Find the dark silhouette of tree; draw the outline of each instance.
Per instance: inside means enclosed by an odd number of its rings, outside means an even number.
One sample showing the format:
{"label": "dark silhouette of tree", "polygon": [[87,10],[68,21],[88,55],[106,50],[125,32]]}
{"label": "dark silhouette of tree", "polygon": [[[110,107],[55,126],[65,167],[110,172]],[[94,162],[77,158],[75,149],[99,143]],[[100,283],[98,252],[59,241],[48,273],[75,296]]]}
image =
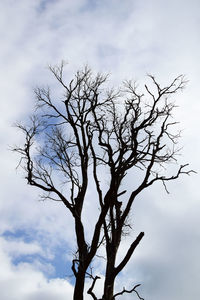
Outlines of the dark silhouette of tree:
{"label": "dark silhouette of tree", "polygon": [[[180,133],[174,131],[175,122],[172,118],[172,113],[175,105],[171,97],[185,86],[184,76],[178,76],[167,87],[161,87],[153,76],[149,76],[151,82],[150,86],[145,85],[143,94],[139,93],[136,84],[126,80],[118,91],[106,88],[107,76],[101,74],[93,75],[88,66],[76,73],[73,79],[67,84],[64,79],[63,70],[64,65],[49,68],[63,89],[62,99],[58,101],[48,88],[35,88],[37,103],[36,115],[31,118],[29,125],[16,124],[25,135],[25,143],[23,147],[17,147],[13,149],[21,155],[20,165],[25,169],[27,183],[44,191],[43,198],[62,202],[70,212],[74,221],[77,246],[76,256],[72,260],[72,270],[75,277],[74,300],[82,300],[86,275],[91,278],[91,286],[87,292],[94,300],[98,300],[94,290],[95,283],[101,277],[92,275],[91,268],[92,260],[96,257],[99,247],[105,247],[106,268],[102,300],[113,300],[122,294],[135,292],[139,299],[142,299],[137,290],[139,283],[129,290],[124,287],[121,292],[114,292],[115,279],[129,261],[134,251],[144,236],[143,231],[139,234],[129,247],[123,259],[116,265],[116,258],[123,235],[128,234],[127,229],[131,230],[128,218],[134,201],[141,192],[158,181],[162,183],[167,192],[166,182],[176,179],[182,174],[189,174],[193,171],[184,169],[187,165],[179,165],[177,158],[178,149],[177,144]],[[92,229],[92,237],[90,241],[86,240],[86,236],[82,214],[89,183],[93,182],[96,192],[95,200],[99,210],[99,214],[95,225]],[[130,186],[128,191],[122,189],[124,179],[134,171],[135,177],[134,187]],[[177,169],[173,168],[174,173],[170,175],[167,167],[170,162],[175,162]],[[101,178],[102,171],[106,176],[106,185]],[[38,146],[33,146],[36,141]],[[59,179],[63,186],[59,185]]]}

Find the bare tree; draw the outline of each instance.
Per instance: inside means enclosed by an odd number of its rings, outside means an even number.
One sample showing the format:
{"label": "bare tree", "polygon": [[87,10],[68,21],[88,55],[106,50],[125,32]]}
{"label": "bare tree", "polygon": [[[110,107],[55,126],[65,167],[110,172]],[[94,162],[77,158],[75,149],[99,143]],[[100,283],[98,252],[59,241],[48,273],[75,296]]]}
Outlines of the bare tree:
{"label": "bare tree", "polygon": [[[94,277],[90,271],[91,263],[97,254],[99,247],[105,247],[106,263],[104,286],[101,300],[113,300],[122,294],[135,292],[139,299],[142,299],[137,290],[138,284],[129,290],[125,288],[118,292],[114,291],[115,279],[129,261],[134,251],[144,236],[142,231],[131,244],[123,259],[116,265],[116,258],[122,238],[130,225],[128,218],[133,202],[142,191],[158,181],[162,182],[167,192],[166,182],[176,179],[182,174],[189,174],[193,171],[185,169],[187,165],[179,165],[177,161],[177,142],[180,134],[172,130],[176,124],[172,119],[172,113],[175,105],[171,97],[185,86],[184,76],[178,76],[167,87],[161,87],[153,76],[149,76],[151,82],[150,86],[145,85],[143,94],[139,93],[135,84],[127,80],[118,91],[106,89],[107,76],[101,74],[93,75],[88,67],[76,73],[73,79],[67,84],[64,79],[63,70],[64,64],[58,67],[49,67],[51,71],[61,86],[64,92],[61,101],[54,100],[49,88],[37,88],[35,92],[37,101],[37,108],[36,115],[32,117],[29,125],[16,124],[25,134],[25,143],[23,147],[17,147],[13,149],[21,155],[20,165],[24,168],[28,184],[35,186],[44,191],[43,198],[62,202],[70,212],[74,220],[77,245],[77,254],[72,261],[72,270],[75,277],[74,300],[82,300],[86,275],[90,277],[92,281],[88,293],[94,300],[98,300],[94,288],[98,275]],[[99,214],[92,232],[92,237],[90,241],[86,240],[86,236],[82,214],[89,182],[93,182],[96,192],[96,202],[99,208]],[[139,174],[136,185],[128,191],[122,189],[125,178],[135,171]],[[176,169],[172,175],[169,175],[167,165],[172,162],[176,162]],[[107,186],[101,178],[102,171],[107,173]],[[59,178],[64,187],[59,186]],[[37,147],[33,146],[36,140]]]}

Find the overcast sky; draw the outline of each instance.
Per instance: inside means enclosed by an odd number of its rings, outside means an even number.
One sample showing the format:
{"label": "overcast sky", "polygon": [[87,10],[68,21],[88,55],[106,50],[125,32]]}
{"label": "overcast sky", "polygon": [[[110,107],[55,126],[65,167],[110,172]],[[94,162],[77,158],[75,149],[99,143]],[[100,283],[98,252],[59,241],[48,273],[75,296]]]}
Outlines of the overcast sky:
{"label": "overcast sky", "polygon": [[[61,204],[38,201],[39,191],[27,186],[20,170],[16,171],[17,157],[9,151],[9,146],[22,141],[22,136],[11,125],[17,120],[25,120],[32,111],[34,106],[33,87],[44,84],[54,84],[47,68],[49,64],[57,64],[63,59],[68,62],[67,69],[68,75],[87,63],[96,71],[109,72],[114,83],[118,84],[125,79],[135,79],[144,83],[147,73],[155,75],[158,80],[167,85],[176,75],[185,74],[189,82],[186,89],[176,97],[178,107],[176,117],[181,123],[182,133],[181,146],[183,146],[181,162],[189,162],[192,168],[199,172],[200,165],[199,152],[200,98],[199,100],[200,46],[199,32],[200,28],[200,2],[196,0],[185,1],[177,0],[106,0],[8,0],[0,2],[0,110],[1,114],[0,123],[1,166],[0,171],[1,186],[0,211],[0,299],[5,300],[54,300],[71,299],[73,290],[70,267],[70,259],[74,244],[69,216]],[[198,300],[200,296],[200,229],[199,174],[188,177],[182,177],[169,185],[170,195],[166,194],[161,185],[157,185],[146,192],[137,200],[132,215],[135,235],[144,230],[146,235],[119,281],[128,287],[136,283],[141,283],[140,291],[145,300]],[[123,300],[137,299],[127,294]]]}

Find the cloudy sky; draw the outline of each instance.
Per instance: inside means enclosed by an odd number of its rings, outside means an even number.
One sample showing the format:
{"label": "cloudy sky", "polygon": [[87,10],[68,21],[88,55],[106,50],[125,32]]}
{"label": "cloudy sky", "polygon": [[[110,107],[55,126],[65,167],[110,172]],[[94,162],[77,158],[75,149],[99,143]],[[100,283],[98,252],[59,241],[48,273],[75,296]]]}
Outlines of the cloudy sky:
{"label": "cloudy sky", "polygon": [[[178,74],[185,74],[189,82],[186,89],[176,98],[178,106],[176,117],[181,123],[182,132],[181,146],[183,146],[181,162],[189,162],[192,168],[199,172],[200,166],[198,149],[200,145],[199,128],[200,100],[199,102],[200,44],[199,34],[200,26],[200,4],[198,0],[183,1],[179,0],[95,0],[6,0],[0,2],[0,96],[0,129],[1,160],[0,176],[1,180],[0,217],[0,299],[5,300],[40,300],[71,299],[73,290],[70,266],[70,258],[73,252],[74,241],[69,216],[61,204],[38,201],[38,191],[27,186],[20,170],[16,171],[17,157],[9,151],[9,146],[22,141],[22,137],[12,125],[16,120],[25,120],[32,111],[34,106],[33,87],[54,82],[47,69],[48,64],[57,64],[63,59],[68,62],[67,71],[70,74],[87,63],[96,71],[109,72],[114,83],[118,84],[121,80],[132,78],[144,83],[147,73],[155,75],[158,80],[167,84]],[[133,258],[120,279],[128,288],[133,283],[141,283],[140,291],[145,300],[178,300],[199,299],[200,295],[200,228],[199,174],[188,177],[182,177],[168,186],[171,194],[167,195],[159,184],[143,194],[136,203],[132,215],[135,230],[134,234],[145,230],[145,237],[138,248]],[[137,299],[127,295],[124,300]]]}

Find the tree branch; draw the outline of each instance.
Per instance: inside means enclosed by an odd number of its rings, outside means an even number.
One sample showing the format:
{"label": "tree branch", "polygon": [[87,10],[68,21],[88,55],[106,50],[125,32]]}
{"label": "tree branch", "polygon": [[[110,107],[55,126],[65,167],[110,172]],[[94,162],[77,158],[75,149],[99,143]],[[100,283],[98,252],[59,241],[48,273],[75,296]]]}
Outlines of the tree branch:
{"label": "tree branch", "polygon": [[116,268],[115,266],[114,273],[115,278],[119,273],[125,266],[128,262],[132,255],[136,247],[137,247],[144,235],[144,232],[141,232],[135,240],[131,245],[124,258],[121,262]]}
{"label": "tree branch", "polygon": [[131,290],[126,290],[124,287],[122,291],[117,293],[113,296],[112,300],[115,300],[116,297],[124,294],[125,293],[130,293],[135,292],[138,297],[140,300],[144,300],[145,299],[141,297],[136,289],[136,288],[140,286],[140,284],[138,284],[134,286]]}
{"label": "tree branch", "polygon": [[98,299],[94,293],[93,291],[95,284],[98,279],[100,279],[100,277],[98,276],[94,277],[92,276],[93,281],[91,286],[88,290],[87,293],[91,295],[94,300],[98,300]]}

